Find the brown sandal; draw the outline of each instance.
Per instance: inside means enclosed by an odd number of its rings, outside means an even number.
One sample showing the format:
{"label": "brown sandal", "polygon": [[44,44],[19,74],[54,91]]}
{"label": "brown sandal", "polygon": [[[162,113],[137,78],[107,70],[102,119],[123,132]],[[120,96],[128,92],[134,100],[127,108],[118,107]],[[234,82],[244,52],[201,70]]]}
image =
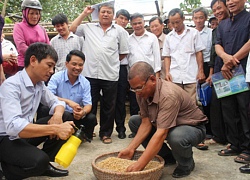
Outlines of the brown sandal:
{"label": "brown sandal", "polygon": [[221,156],[234,156],[240,154],[238,152],[233,150],[230,148],[228,149],[224,149],[218,152],[218,155]]}
{"label": "brown sandal", "polygon": [[250,163],[250,154],[246,153],[247,152],[243,152],[237,156],[234,160],[235,162],[240,163],[246,164]]}
{"label": "brown sandal", "polygon": [[108,144],[112,143],[112,139],[111,138],[107,136],[103,136],[101,139],[104,144]]}

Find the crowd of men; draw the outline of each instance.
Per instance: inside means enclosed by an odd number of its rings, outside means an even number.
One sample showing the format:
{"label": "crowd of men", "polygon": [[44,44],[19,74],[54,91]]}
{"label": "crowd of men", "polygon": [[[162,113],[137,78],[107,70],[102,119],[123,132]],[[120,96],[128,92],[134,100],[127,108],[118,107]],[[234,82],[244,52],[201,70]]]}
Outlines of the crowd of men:
{"label": "crowd of men", "polygon": [[[23,21],[15,25],[14,32],[14,39],[17,46],[18,57],[15,56],[20,71],[4,80],[2,65],[0,69],[1,73],[0,101],[0,177],[4,176],[8,179],[23,179],[28,177],[41,175],[55,177],[67,176],[69,172],[55,167],[51,164],[60,148],[74,132],[74,128],[84,125],[88,139],[95,137],[94,129],[97,124],[97,107],[100,102],[99,138],[105,144],[112,144],[112,135],[115,123],[119,139],[127,138],[125,123],[126,114],[125,103],[128,97],[130,105],[130,117],[128,125],[132,133],[128,136],[132,139],[130,144],[117,155],[121,158],[131,159],[136,149],[141,145],[146,149],[138,161],[129,166],[126,172],[141,171],[157,153],[165,160],[165,165],[178,164],[172,175],[175,178],[181,178],[189,175],[195,167],[192,148],[194,146],[201,150],[207,150],[209,144],[216,143],[227,145],[225,149],[218,152],[219,156],[235,156],[234,162],[247,164],[239,168],[242,173],[250,173],[250,123],[249,114],[250,90],[218,99],[211,78],[214,73],[220,72],[225,79],[232,79],[234,67],[242,66],[245,73],[249,72],[247,67],[250,44],[249,38],[250,30],[250,15],[245,8],[245,0],[212,0],[211,7],[214,16],[209,19],[208,9],[202,7],[192,10],[192,17],[195,27],[189,27],[184,24],[185,18],[183,11],[178,8],[171,9],[166,19],[158,17],[152,17],[149,22],[150,31],[146,30],[144,16],[139,13],[130,14],[127,10],[123,9],[116,12],[112,3],[102,3],[98,8],[99,22],[82,24],[83,20],[96,9],[88,6],[83,11],[69,26],[67,17],[63,14],[59,14],[52,18],[52,23],[58,34],[48,42],[48,36],[44,34],[44,29],[38,25],[41,15],[42,6],[38,0],[24,0],[22,3]],[[197,96],[197,87],[206,82],[212,87],[212,95],[211,102],[207,105],[201,105]],[[125,28],[129,22],[134,32],[129,35]],[[1,60],[12,62],[14,57],[9,56]],[[26,31],[33,32],[29,36],[22,32]],[[36,147],[44,142],[42,149]],[[205,26],[208,20],[210,27]],[[115,23],[112,22],[115,14]]]}

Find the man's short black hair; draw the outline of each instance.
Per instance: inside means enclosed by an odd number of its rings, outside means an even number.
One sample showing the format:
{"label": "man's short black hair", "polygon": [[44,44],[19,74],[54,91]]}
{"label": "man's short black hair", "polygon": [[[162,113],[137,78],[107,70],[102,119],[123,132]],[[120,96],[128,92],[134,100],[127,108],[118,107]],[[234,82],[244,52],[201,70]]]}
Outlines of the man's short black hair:
{"label": "man's short black hair", "polygon": [[163,21],[162,18],[158,16],[156,16],[152,17],[149,21],[149,26],[150,24],[150,23],[156,20],[157,19],[161,25],[162,23],[163,25]]}
{"label": "man's short black hair", "polygon": [[73,50],[72,51],[71,50],[67,56],[66,55],[66,60],[68,63],[71,59],[73,55],[80,57],[83,61],[84,63],[85,61],[85,57],[84,53],[78,50]]}
{"label": "man's short black hair", "polygon": [[144,19],[144,18],[143,14],[137,13],[135,13],[130,16],[130,21],[134,20],[132,19],[140,18]]}
{"label": "man's short black hair", "polygon": [[102,7],[107,7],[112,9],[114,15],[115,10],[113,4],[110,3],[110,2],[106,2],[98,6],[98,11],[99,13]]}
{"label": "man's short black hair", "polygon": [[31,56],[35,56],[39,63],[44,59],[48,57],[52,58],[55,62],[55,64],[58,60],[58,56],[57,53],[54,48],[50,45],[45,43],[37,42],[32,44],[31,44],[26,51],[25,56],[25,67],[28,67],[30,63],[30,60]]}
{"label": "man's short black hair", "polygon": [[210,3],[211,10],[212,8],[216,2],[220,2],[224,3],[225,7],[226,5],[226,0],[212,0],[211,5]]}
{"label": "man's short black hair", "polygon": [[124,9],[120,9],[120,10],[116,12],[116,18],[120,17],[119,16],[119,15],[123,15],[124,16],[129,20],[130,20],[130,15],[128,11]]}
{"label": "man's short black hair", "polygon": [[213,15],[209,18],[209,22],[211,25],[211,21],[215,19],[218,19]]}
{"label": "man's short black hair", "polygon": [[55,26],[57,24],[64,24],[64,23],[68,24],[68,20],[66,16],[67,15],[62,14],[58,14],[52,18],[52,25]]}
{"label": "man's short black hair", "polygon": [[168,15],[168,19],[170,16],[176,16],[174,15],[179,14],[181,18],[184,18],[184,14],[182,10],[178,8],[175,8],[171,10]]}

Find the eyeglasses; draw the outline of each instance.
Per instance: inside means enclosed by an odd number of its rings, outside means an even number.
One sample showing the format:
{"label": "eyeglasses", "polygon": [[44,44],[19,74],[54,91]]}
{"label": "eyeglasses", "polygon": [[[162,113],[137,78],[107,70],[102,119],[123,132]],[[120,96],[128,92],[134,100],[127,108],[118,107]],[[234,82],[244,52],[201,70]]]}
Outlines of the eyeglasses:
{"label": "eyeglasses", "polygon": [[130,91],[135,92],[135,93],[138,92],[142,91],[148,81],[148,80],[150,76],[148,76],[145,82],[141,88],[134,88],[136,89],[130,88]]}

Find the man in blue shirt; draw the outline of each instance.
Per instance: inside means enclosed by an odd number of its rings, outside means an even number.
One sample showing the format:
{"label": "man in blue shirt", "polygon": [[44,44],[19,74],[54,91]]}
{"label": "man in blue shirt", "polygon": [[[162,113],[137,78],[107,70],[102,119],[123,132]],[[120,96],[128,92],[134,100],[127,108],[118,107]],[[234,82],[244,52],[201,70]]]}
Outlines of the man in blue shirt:
{"label": "man in blue shirt", "polygon": [[[86,136],[90,139],[92,139],[94,128],[97,124],[97,120],[95,115],[91,112],[92,105],[91,94],[90,92],[91,90],[89,81],[81,74],[85,60],[85,56],[81,51],[77,50],[72,50],[66,57],[65,65],[66,69],[58,72],[53,75],[48,83],[48,88],[53,94],[57,96],[59,100],[64,101],[66,105],[64,116],[67,119],[73,119],[77,127],[80,128],[80,125],[84,125],[85,129]],[[49,107],[44,106],[38,112],[39,116],[43,115],[44,117],[49,111]]]}
{"label": "man in blue shirt", "polygon": [[[217,38],[215,47],[217,55],[220,57],[223,63],[221,69],[222,75],[227,79],[232,79],[232,69],[239,64],[241,64],[245,72],[246,70],[246,64],[250,48],[249,44],[250,24],[250,14],[245,9],[245,0],[235,0],[233,1],[226,1],[226,5],[230,12],[230,18],[221,21],[218,27],[217,32]],[[222,98],[221,102],[223,118],[226,125],[226,134],[228,142],[231,144],[228,148],[221,150],[219,153],[220,156],[227,156],[240,154],[234,159],[235,162],[244,163],[250,163],[250,122],[248,116],[248,111],[250,95],[249,91],[240,93]]]}
{"label": "man in blue shirt", "polygon": [[[45,86],[43,81],[47,81],[53,72],[58,57],[56,52],[50,45],[43,43],[35,43],[30,45],[25,54],[25,68],[17,73],[13,76],[4,81],[0,88],[0,160],[2,171],[0,168],[0,178],[3,174],[8,179],[22,179],[39,175],[55,177],[66,176],[68,175],[68,171],[55,168],[49,162],[54,160],[55,156],[62,145],[74,132],[74,123],[71,121],[63,122],[62,118],[65,107],[65,103],[57,99]],[[40,102],[50,108],[49,114],[53,115],[38,120],[33,124],[33,120]],[[43,148],[41,150],[36,146],[43,142],[44,142]]]}

